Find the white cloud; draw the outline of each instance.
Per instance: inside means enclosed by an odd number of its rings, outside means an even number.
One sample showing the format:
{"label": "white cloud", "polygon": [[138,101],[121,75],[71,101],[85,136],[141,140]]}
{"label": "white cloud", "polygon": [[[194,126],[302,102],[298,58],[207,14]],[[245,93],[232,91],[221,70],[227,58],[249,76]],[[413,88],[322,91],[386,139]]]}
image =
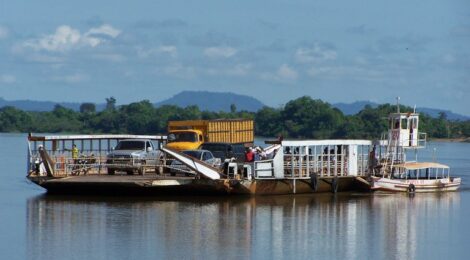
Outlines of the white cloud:
{"label": "white cloud", "polygon": [[282,64],[284,65],[281,65],[277,72],[277,74],[281,79],[290,80],[295,80],[298,78],[298,74],[294,69],[290,68],[287,64]]}
{"label": "white cloud", "polygon": [[312,48],[299,48],[296,50],[295,57],[296,61],[300,63],[307,63],[320,62],[330,60],[335,60],[337,56],[337,54],[335,51],[322,48],[318,45],[317,44]]}
{"label": "white cloud", "polygon": [[333,67],[328,66],[324,67],[313,67],[308,70],[307,73],[310,77],[315,78],[323,77],[324,78],[331,78],[338,79],[336,78],[358,79],[372,81],[379,81],[384,80],[384,75],[381,71],[371,69],[363,68],[356,66],[339,66]]}
{"label": "white cloud", "polygon": [[107,38],[116,38],[121,32],[109,25],[103,25],[99,27],[89,29],[85,34],[81,34],[79,30],[73,28],[67,25],[61,25],[56,30],[54,34],[44,35],[40,38],[27,40],[23,43],[23,47],[29,48],[38,51],[43,50],[53,52],[64,52],[73,49],[87,46],[91,47],[95,47],[107,41]]}
{"label": "white cloud", "polygon": [[107,24],[105,24],[99,27],[91,28],[86,34],[85,32],[85,36],[97,35],[97,36],[101,35],[108,36],[112,38],[116,38],[121,32],[122,31],[118,30]]}
{"label": "white cloud", "polygon": [[170,45],[163,45],[156,48],[144,49],[146,48],[141,47],[137,47],[137,55],[141,58],[147,58],[151,56],[163,54],[169,55],[170,57],[174,58],[178,56],[178,51],[176,46]]}
{"label": "white cloud", "polygon": [[156,73],[168,76],[179,78],[192,78],[196,76],[196,72],[194,68],[189,66],[184,66],[178,63],[174,64],[159,68],[156,69]]}
{"label": "white cloud", "polygon": [[161,46],[156,50],[160,53],[164,53],[168,54],[172,57],[176,57],[177,55],[177,50],[176,46],[168,45],[166,46]]}
{"label": "white cloud", "polygon": [[229,58],[233,56],[237,53],[237,49],[230,47],[225,47],[221,46],[219,47],[211,47],[204,49],[203,54],[204,52],[204,55],[210,58]]}
{"label": "white cloud", "polygon": [[286,64],[282,64],[277,70],[275,73],[265,73],[261,74],[261,79],[285,82],[289,82],[296,81],[298,78],[298,72]]}
{"label": "white cloud", "polygon": [[253,66],[250,64],[236,64],[235,66],[228,68],[208,68],[203,70],[202,72],[208,75],[215,76],[219,75],[228,76],[236,76],[240,77],[248,75]]}
{"label": "white cloud", "polygon": [[456,59],[454,55],[450,54],[447,54],[443,56],[443,61],[448,64],[453,63],[457,60]]}
{"label": "white cloud", "polygon": [[93,55],[93,58],[100,60],[108,61],[113,62],[122,62],[126,60],[126,58],[122,55],[113,53],[110,53],[106,54],[97,54]]}
{"label": "white cloud", "polygon": [[79,73],[75,73],[75,74],[59,76],[52,77],[53,82],[54,81],[68,83],[72,83],[70,84],[86,81],[90,78],[87,75]]}
{"label": "white cloud", "polygon": [[226,71],[228,75],[239,76],[243,76],[248,75],[253,66],[250,64],[238,64],[231,68]]}
{"label": "white cloud", "polygon": [[7,74],[4,74],[0,75],[0,83],[11,84],[16,82],[16,77],[12,75]]}
{"label": "white cloud", "polygon": [[5,27],[0,25],[0,41],[1,39],[5,39],[9,36],[9,32],[8,28]]}

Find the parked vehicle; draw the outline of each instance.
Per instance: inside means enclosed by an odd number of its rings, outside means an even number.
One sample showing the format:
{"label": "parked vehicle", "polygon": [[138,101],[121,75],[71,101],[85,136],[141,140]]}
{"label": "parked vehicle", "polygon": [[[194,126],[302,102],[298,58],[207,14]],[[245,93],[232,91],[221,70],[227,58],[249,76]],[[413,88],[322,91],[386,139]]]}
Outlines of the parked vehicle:
{"label": "parked vehicle", "polygon": [[204,150],[208,150],[211,151],[214,156],[221,159],[222,163],[223,162],[227,159],[236,158],[234,159],[238,162],[244,162],[245,160],[245,147],[243,143],[239,143],[235,144],[218,142],[208,142],[210,143],[205,143],[200,146],[200,149]]}
{"label": "parked vehicle", "polygon": [[216,120],[199,120],[177,121],[168,121],[168,141],[167,148],[180,151],[185,150],[194,150],[199,148],[203,143],[210,142],[241,143],[252,144],[254,140],[254,124],[252,119],[218,119]]}
{"label": "parked vehicle", "polygon": [[[220,167],[221,161],[219,158],[214,157],[214,156],[210,151],[206,150],[186,150],[181,152],[183,153],[183,154],[204,162],[214,167]],[[194,172],[179,161],[177,160],[173,160],[170,165],[170,172],[172,176],[174,176],[179,172],[183,172],[187,175],[189,175]]]}
{"label": "parked vehicle", "polygon": [[154,145],[151,140],[141,139],[127,139],[119,141],[114,150],[107,155],[107,168],[108,174],[113,175],[116,170],[126,171],[130,175],[136,171],[140,174],[144,174],[147,168],[151,167],[155,167],[162,154]]}

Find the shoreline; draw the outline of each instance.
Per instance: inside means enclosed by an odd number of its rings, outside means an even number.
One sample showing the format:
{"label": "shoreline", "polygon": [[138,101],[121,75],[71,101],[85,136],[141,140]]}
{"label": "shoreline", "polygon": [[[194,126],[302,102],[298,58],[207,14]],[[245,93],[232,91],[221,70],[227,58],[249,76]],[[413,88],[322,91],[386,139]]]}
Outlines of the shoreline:
{"label": "shoreline", "polygon": [[463,137],[459,138],[430,138],[429,141],[438,142],[453,142],[466,143],[470,143],[470,137]]}

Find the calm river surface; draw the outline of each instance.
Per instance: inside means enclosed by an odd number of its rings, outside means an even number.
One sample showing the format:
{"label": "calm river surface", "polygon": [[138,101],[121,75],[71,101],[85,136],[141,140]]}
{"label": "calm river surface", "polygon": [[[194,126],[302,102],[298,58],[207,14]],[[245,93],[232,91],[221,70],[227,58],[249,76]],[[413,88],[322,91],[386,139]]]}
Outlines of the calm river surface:
{"label": "calm river surface", "polygon": [[44,190],[30,183],[25,179],[26,169],[26,136],[21,134],[0,134],[1,151],[0,192],[0,259],[233,259],[445,259],[470,259],[470,144],[458,143],[430,143],[427,150],[421,154],[420,160],[431,160],[433,147],[437,149],[437,159],[451,166],[453,175],[463,176],[463,183],[460,192],[437,194],[417,194],[413,197],[403,194],[340,193],[335,195],[330,194],[262,197],[148,197],[144,198],[126,197],[69,197],[45,196]]}

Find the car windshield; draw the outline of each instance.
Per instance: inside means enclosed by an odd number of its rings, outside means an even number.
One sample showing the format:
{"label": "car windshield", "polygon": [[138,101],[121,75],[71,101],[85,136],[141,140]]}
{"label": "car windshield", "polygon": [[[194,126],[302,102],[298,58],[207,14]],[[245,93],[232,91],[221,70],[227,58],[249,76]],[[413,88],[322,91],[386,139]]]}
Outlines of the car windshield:
{"label": "car windshield", "polygon": [[219,158],[223,161],[225,158],[225,152],[219,151],[212,151],[212,153],[215,158]]}
{"label": "car windshield", "polygon": [[198,159],[202,158],[201,157],[202,152],[200,151],[186,150],[188,151],[183,151],[183,153],[194,158]]}
{"label": "car windshield", "polygon": [[145,142],[141,141],[123,141],[119,142],[115,149],[116,150],[141,150],[145,149]]}
{"label": "car windshield", "polygon": [[202,149],[209,150],[213,152],[214,151],[220,151],[225,152],[227,149],[227,145],[217,144],[203,144],[201,148]]}
{"label": "car windshield", "polygon": [[171,133],[168,139],[168,142],[196,142],[197,140],[197,136],[195,133],[189,132],[173,132],[175,133]]}

